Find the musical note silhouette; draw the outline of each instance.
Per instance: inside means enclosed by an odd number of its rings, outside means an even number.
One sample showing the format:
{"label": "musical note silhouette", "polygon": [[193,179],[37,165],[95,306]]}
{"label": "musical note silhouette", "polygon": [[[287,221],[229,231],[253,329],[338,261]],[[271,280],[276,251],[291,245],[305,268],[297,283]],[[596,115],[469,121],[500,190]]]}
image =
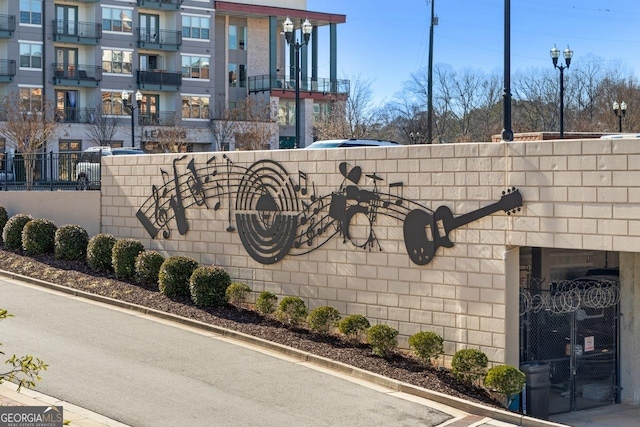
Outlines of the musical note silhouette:
{"label": "musical note silhouette", "polygon": [[[396,195],[396,199],[394,203],[395,205],[400,206],[402,205],[403,201],[402,202],[403,196],[403,182],[395,182],[389,184],[390,191],[392,191],[392,189],[399,189],[398,191],[398,195]],[[392,203],[391,198],[391,194],[389,194],[389,199],[383,202],[383,207],[386,208]]]}
{"label": "musical note silhouette", "polygon": [[[217,168],[217,161],[215,156],[212,156],[211,158],[207,160],[206,165],[207,173],[204,179],[204,183],[209,183],[217,174],[218,173]],[[210,164],[213,163],[213,166]]]}
{"label": "musical note silhouette", "polygon": [[[307,175],[304,171],[299,171],[299,178],[300,180],[298,184],[294,186],[294,191],[299,192],[303,195],[306,195],[308,191],[308,186]],[[303,188],[300,184],[303,180],[304,182],[304,186]]]}

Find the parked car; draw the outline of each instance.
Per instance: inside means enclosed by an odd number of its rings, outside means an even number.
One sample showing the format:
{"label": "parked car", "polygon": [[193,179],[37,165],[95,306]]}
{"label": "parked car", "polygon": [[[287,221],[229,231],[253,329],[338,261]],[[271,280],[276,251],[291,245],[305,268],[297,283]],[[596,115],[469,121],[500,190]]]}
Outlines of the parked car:
{"label": "parked car", "polygon": [[144,151],[138,148],[126,148],[122,147],[116,148],[112,148],[108,146],[100,146],[98,147],[91,147],[85,150],[80,156],[79,162],[76,166],[76,180],[78,189],[99,188],[100,176],[100,166],[101,158],[106,156],[125,155],[136,155],[145,154]]}
{"label": "parked car", "polygon": [[400,146],[398,142],[383,140],[359,139],[336,139],[334,140],[327,140],[317,141],[304,148],[307,149],[315,149],[338,148],[361,147],[391,146]]}
{"label": "parked car", "polygon": [[80,156],[79,162],[76,166],[76,188],[83,190],[95,186],[99,186],[100,178],[100,167],[101,157],[113,155],[111,147],[107,146],[102,146],[98,147],[91,147],[85,150]]}
{"label": "parked car", "polygon": [[138,148],[127,148],[121,147],[123,148],[115,148],[111,149],[111,151],[114,156],[117,155],[139,155],[144,154],[146,153],[142,150]]}

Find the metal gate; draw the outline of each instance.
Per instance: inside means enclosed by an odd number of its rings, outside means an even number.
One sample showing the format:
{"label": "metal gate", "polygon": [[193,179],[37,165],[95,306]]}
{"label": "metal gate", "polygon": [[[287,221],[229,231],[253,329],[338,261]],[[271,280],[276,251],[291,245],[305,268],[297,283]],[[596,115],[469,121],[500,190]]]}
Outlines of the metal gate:
{"label": "metal gate", "polygon": [[595,276],[569,281],[555,281],[543,287],[545,279],[531,279],[527,287],[522,289],[520,295],[520,363],[534,361],[549,363],[551,388],[549,399],[549,414],[556,414],[619,403],[618,351],[619,347],[619,305],[620,293],[617,278],[604,279]]}

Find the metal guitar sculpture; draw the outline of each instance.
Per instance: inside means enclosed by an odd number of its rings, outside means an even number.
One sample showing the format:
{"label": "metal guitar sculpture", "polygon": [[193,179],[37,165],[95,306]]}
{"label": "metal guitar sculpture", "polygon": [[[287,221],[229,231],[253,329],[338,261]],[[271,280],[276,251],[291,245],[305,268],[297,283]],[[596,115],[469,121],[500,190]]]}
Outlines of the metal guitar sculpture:
{"label": "metal guitar sculpture", "polygon": [[[383,185],[384,178],[375,173],[365,174],[359,166],[351,166],[346,162],[340,163],[338,168],[344,179],[337,189],[324,194],[317,193],[315,184],[303,170],[292,176],[280,163],[267,159],[257,161],[247,166],[235,163],[225,154],[221,155],[225,164],[219,165],[215,155],[199,165],[192,157],[185,155],[173,159],[171,171],[160,170],[163,183],[152,185],[150,195],[135,215],[152,239],[160,233],[164,239],[170,239],[174,226],[180,235],[185,235],[190,229],[188,210],[192,208],[208,209],[214,212],[222,208],[226,209],[226,232],[237,233],[248,255],[261,264],[275,264],[285,257],[307,254],[323,246],[337,235],[357,248],[383,251],[375,230],[376,223],[382,218],[403,223],[405,245],[410,258],[415,264],[424,265],[431,261],[439,247],[453,247],[448,234],[456,228],[501,210],[511,213],[522,205],[522,198],[518,190],[514,188],[505,193],[499,202],[456,218],[448,207],[442,206],[435,211],[403,195],[404,186],[401,181]],[[361,180],[370,181],[368,188],[362,188]]]}
{"label": "metal guitar sculpture", "polygon": [[455,217],[450,209],[446,206],[441,206],[433,213],[419,209],[415,209],[408,213],[404,221],[403,228],[405,245],[410,258],[416,265],[426,265],[433,259],[439,247],[451,248],[454,244],[449,237],[449,233],[457,228],[499,211],[505,211],[508,215],[520,210],[522,203],[522,197],[518,189],[513,188],[503,192],[500,201],[471,212]]}

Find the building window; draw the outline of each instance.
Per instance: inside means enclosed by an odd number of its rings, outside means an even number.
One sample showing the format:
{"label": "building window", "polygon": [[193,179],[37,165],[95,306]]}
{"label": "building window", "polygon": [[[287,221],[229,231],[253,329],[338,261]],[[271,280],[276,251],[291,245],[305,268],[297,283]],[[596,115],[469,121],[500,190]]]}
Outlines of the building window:
{"label": "building window", "polygon": [[229,81],[229,87],[246,87],[247,83],[247,67],[243,64],[239,64],[229,63],[228,67]]}
{"label": "building window", "polygon": [[42,0],[20,0],[20,24],[27,24],[42,25]]}
{"label": "building window", "polygon": [[284,101],[281,99],[279,103],[278,114],[278,124],[282,126],[290,126],[295,125],[295,102],[288,101]]}
{"label": "building window", "polygon": [[182,56],[182,71],[183,77],[187,78],[204,79],[209,79],[209,57],[204,57]]}
{"label": "building window", "polygon": [[20,107],[22,111],[41,111],[42,107],[42,88],[19,88],[20,98]]}
{"label": "building window", "polygon": [[117,116],[122,115],[127,115],[123,108],[123,105],[121,96],[121,92],[102,92],[102,115],[113,115]]}
{"label": "building window", "polygon": [[42,69],[42,45],[38,44],[20,43],[20,67],[25,68]]}
{"label": "building window", "polygon": [[102,63],[103,71],[107,73],[126,74],[132,74],[133,51],[114,50],[104,49],[102,52]]}
{"label": "building window", "polygon": [[188,118],[203,119],[209,119],[209,97],[191,96],[182,96],[182,118],[184,119]]}
{"label": "building window", "polygon": [[210,18],[206,17],[186,16],[182,16],[182,33],[184,38],[200,39],[209,40]]}
{"label": "building window", "polygon": [[108,31],[119,32],[132,33],[132,10],[103,7],[102,10],[102,22],[103,30]]}
{"label": "building window", "polygon": [[331,103],[314,103],[313,108],[313,118],[314,122],[316,122],[330,118],[331,108]]}
{"label": "building window", "polygon": [[59,152],[80,152],[81,150],[82,145],[81,141],[77,140],[60,140],[59,143]]}
{"label": "building window", "polygon": [[229,25],[229,50],[246,50],[247,32],[247,28],[241,26]]}

